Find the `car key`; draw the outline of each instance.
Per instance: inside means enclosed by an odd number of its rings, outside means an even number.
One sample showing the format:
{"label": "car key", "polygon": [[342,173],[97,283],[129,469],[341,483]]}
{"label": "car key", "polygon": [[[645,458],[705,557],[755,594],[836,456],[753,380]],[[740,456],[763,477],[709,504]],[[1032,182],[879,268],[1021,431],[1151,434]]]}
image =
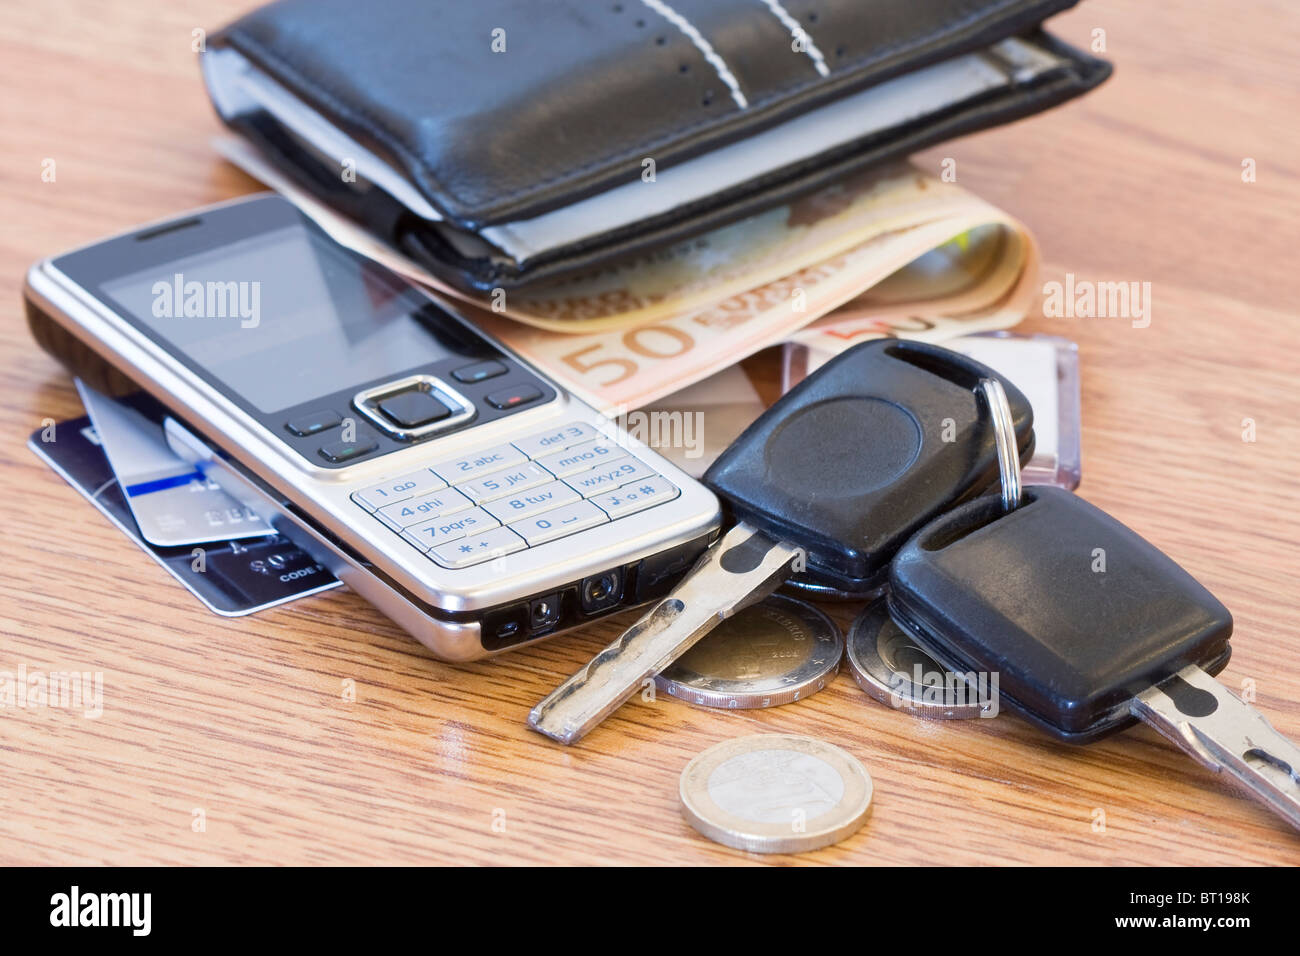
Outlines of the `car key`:
{"label": "car key", "polygon": [[993,497],[972,502],[929,523],[899,551],[891,567],[890,614],[923,648],[952,673],[998,673],[1001,701],[1059,740],[1086,744],[1142,719],[1211,770],[1224,770],[1300,829],[1300,749],[1277,733],[1264,718],[1211,677],[1227,664],[1232,623],[1230,612],[1178,564],[1111,516],[1061,488],[1030,486],[1023,490],[1022,504],[1007,513]]}
{"label": "car key", "polygon": [[885,583],[890,557],[928,518],[985,489],[999,474],[991,416],[979,390],[981,382],[992,378],[1003,384],[1022,462],[1033,454],[1032,412],[1025,395],[986,366],[955,352],[921,343],[879,339],[845,351],[780,399],[747,429],[706,472],[705,481],[725,502],[739,523],[713,546],[677,588],[531,711],[531,727],[564,743],[573,743],[721,621],[776,589],[794,571],[804,580],[839,593],[873,593]]}

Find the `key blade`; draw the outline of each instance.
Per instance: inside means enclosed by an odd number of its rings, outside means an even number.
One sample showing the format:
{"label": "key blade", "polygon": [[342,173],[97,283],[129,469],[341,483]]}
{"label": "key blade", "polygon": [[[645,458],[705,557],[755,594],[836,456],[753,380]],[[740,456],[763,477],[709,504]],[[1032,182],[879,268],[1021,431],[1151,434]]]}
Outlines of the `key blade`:
{"label": "key blade", "polygon": [[1300,747],[1277,732],[1264,716],[1234,696],[1225,686],[1194,664],[1136,696],[1131,707],[1133,715],[1149,724],[1212,771],[1225,770],[1294,827],[1300,830]]}
{"label": "key blade", "polygon": [[739,523],[713,545],[671,594],[657,602],[644,616],[537,705],[527,717],[530,727],[566,745],[577,741],[636,692],[645,681],[653,678],[725,619],[774,591],[785,578],[793,561],[804,552],[788,542],[778,542],[745,523]]}

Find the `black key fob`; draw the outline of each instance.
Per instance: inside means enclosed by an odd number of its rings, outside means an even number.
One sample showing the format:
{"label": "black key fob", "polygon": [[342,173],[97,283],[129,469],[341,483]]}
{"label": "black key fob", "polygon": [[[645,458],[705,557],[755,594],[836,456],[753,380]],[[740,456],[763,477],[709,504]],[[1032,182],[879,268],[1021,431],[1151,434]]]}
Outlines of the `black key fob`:
{"label": "black key fob", "polygon": [[1111,516],[1062,488],[1028,485],[1018,508],[1005,514],[997,497],[984,498],[934,519],[901,548],[891,568],[889,607],[891,616],[949,671],[998,675],[1000,700],[1058,739],[1084,744],[1132,724],[1130,705],[1135,694],[1193,664],[1215,674],[1228,663],[1232,618],[1227,609],[1173,560]]}
{"label": "black key fob", "polygon": [[703,478],[735,516],[776,538],[791,540],[807,549],[807,569],[790,580],[827,596],[862,597],[877,593],[886,581],[888,564],[899,547],[930,518],[988,489],[998,478],[994,434],[989,411],[976,389],[984,377],[1001,381],[1011,408],[1021,461],[1027,463],[1033,448],[1032,413],[1028,400],[1015,386],[988,367],[958,353],[932,345],[900,340],[877,340],[854,347],[828,362],[767,410],[710,467]]}

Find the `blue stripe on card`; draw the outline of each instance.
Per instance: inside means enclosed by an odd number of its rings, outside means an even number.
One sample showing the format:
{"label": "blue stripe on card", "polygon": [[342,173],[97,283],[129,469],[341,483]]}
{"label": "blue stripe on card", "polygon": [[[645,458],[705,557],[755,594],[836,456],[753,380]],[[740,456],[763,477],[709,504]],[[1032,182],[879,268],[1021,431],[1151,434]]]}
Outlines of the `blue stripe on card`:
{"label": "blue stripe on card", "polygon": [[197,480],[204,480],[204,475],[198,470],[189,473],[136,484],[126,487],[125,492],[130,498],[185,485]]}

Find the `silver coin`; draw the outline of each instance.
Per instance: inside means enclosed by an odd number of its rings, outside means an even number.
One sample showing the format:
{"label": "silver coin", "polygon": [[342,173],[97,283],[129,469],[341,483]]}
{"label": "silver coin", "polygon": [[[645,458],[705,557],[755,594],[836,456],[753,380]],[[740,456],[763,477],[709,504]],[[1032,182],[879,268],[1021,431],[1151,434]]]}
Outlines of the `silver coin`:
{"label": "silver coin", "polygon": [[802,699],[822,689],[837,671],[844,644],[840,630],[830,618],[809,604],[781,595],[773,595],[724,621],[655,679],[659,688],[668,694],[697,705],[732,709],[772,707]]}
{"label": "silver coin", "polygon": [[847,640],[846,657],[850,671],[861,688],[876,699],[914,715],[934,719],[953,719],[979,717],[993,706],[988,694],[960,677],[949,673],[914,642],[911,636],[889,617],[885,601],[881,600],[865,609],[851,626]]}
{"label": "silver coin", "polygon": [[684,818],[702,835],[730,847],[760,853],[800,852],[820,848],[843,840],[861,828],[870,808],[873,790],[872,779],[860,762],[841,748],[807,737],[781,734],[747,736],[715,745],[690,761],[680,777],[680,796]]}

